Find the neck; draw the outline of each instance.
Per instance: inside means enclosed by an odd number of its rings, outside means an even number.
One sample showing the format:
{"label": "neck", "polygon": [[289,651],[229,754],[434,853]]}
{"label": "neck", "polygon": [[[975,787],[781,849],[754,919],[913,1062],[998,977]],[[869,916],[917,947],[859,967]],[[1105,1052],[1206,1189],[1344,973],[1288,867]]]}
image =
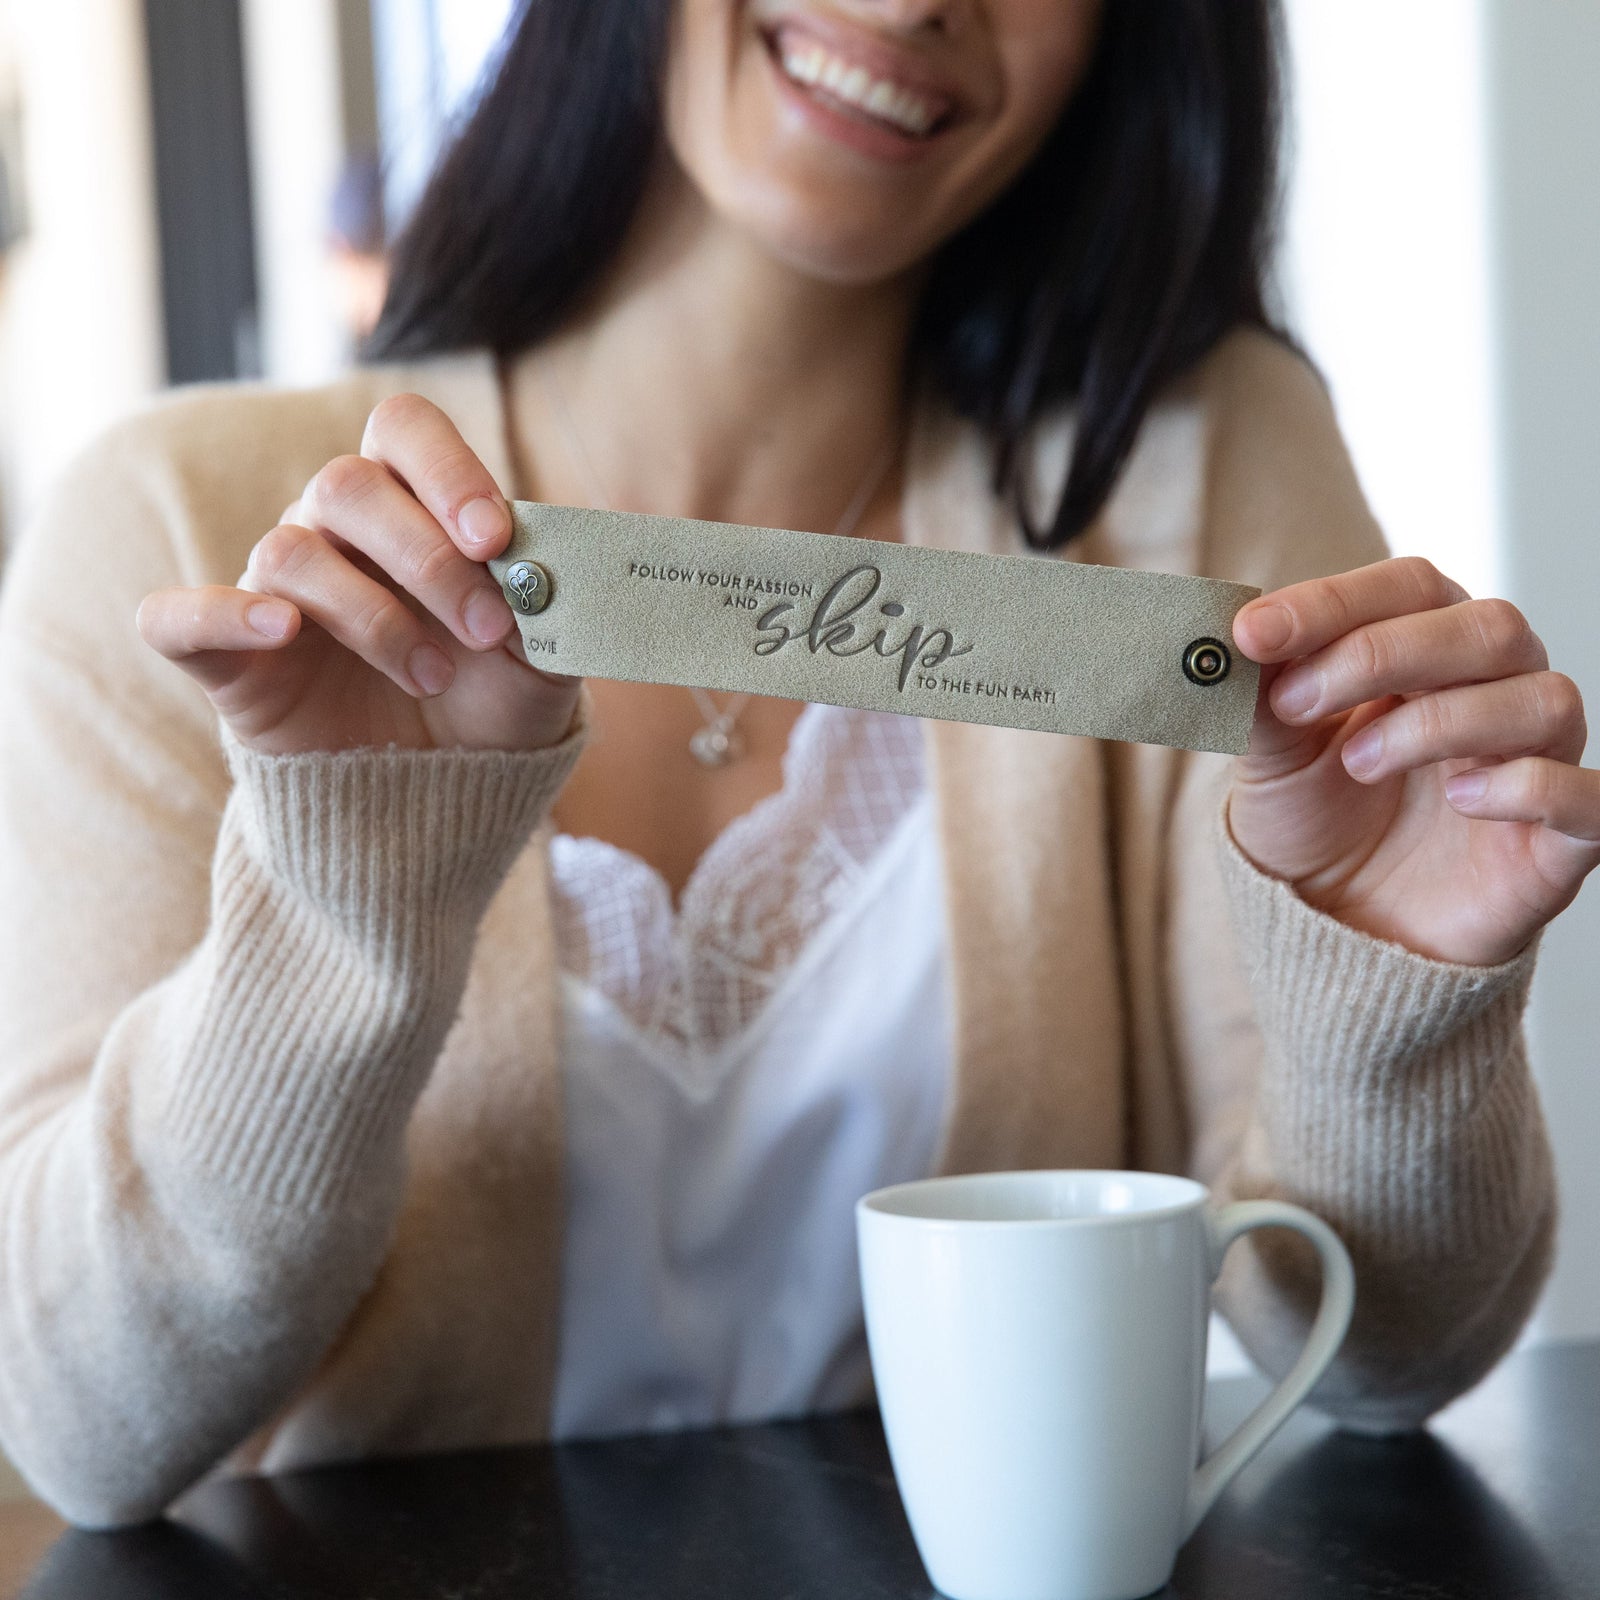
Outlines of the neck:
{"label": "neck", "polygon": [[[558,503],[601,503],[613,509],[830,531],[903,426],[905,360],[916,285],[904,280],[862,288],[830,285],[792,270],[717,223],[680,178],[667,196],[657,184],[615,266],[588,305],[534,355],[520,358],[511,371],[512,426],[522,493]],[[574,449],[535,363],[540,361],[570,413],[580,449]],[[887,480],[874,510],[894,504],[894,483]],[[860,531],[874,531],[871,510]]]}

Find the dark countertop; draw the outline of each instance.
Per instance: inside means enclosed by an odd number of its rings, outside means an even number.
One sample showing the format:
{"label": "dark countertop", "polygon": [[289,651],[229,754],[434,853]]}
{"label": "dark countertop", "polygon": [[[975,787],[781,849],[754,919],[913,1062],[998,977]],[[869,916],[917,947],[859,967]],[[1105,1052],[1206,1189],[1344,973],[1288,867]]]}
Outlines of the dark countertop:
{"label": "dark countertop", "polygon": [[[188,1498],[178,1519],[119,1534],[64,1533],[19,1592],[29,1600],[552,1600],[713,1600],[887,1600],[931,1594],[904,1520],[875,1414],[858,1413],[813,1421],[575,1445],[477,1452],[208,1484]],[[1302,1411],[1235,1483],[1182,1554],[1169,1595],[1190,1600],[1272,1600],[1356,1596],[1379,1600],[1584,1600],[1600,1596],[1600,1343],[1548,1347],[1516,1356],[1422,1433],[1380,1440],[1339,1433]],[[1208,1431],[1215,1438],[1240,1418],[1264,1386],[1237,1379],[1212,1385]]]}

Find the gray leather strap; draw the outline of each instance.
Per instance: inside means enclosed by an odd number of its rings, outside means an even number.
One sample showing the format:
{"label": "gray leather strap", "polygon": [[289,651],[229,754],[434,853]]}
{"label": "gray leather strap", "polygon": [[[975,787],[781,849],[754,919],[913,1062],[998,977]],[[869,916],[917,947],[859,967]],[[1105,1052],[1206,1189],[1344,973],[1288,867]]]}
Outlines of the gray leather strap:
{"label": "gray leather strap", "polygon": [[1215,580],[1094,566],[1051,557],[991,555],[818,534],[515,501],[515,532],[507,554],[488,563],[513,605],[529,662],[562,673],[755,693],[956,720],[1231,753],[1247,748],[1259,671],[1231,645],[1232,617],[1259,589]]}

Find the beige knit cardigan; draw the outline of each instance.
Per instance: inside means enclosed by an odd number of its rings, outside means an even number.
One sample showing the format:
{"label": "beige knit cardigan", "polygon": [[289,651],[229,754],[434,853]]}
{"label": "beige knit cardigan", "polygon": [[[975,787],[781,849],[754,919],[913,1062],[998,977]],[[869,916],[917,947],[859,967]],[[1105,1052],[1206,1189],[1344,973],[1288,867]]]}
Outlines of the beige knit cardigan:
{"label": "beige knit cardigan", "polygon": [[[239,387],[189,392],[116,429],[78,462],[12,557],[0,612],[0,1441],[40,1493],[77,1522],[103,1525],[148,1517],[207,1472],[540,1438],[551,1392],[562,1223],[562,1128],[546,868],[547,814],[585,735],[530,753],[376,750],[266,758],[224,740],[202,693],[137,639],[135,606],[155,586],[236,581],[251,546],[330,456],[357,448],[367,411],[385,393],[414,389],[435,399],[512,493],[505,424],[492,362],[474,357],[362,372],[308,393]],[[1242,858],[1220,823],[1227,759],[1000,728],[924,722],[945,875],[956,1077],[940,1169],[1131,1165],[1196,1172],[1222,1195],[1284,1195],[1334,1222],[1357,1260],[1360,1310],[1318,1403],[1356,1427],[1408,1426],[1477,1379],[1514,1339],[1547,1269],[1554,1203],[1546,1141],[1519,1031],[1533,953],[1492,969],[1444,965],[1342,927]],[[1110,508],[1068,558],[1226,577],[1269,587],[1383,555],[1322,387],[1303,362],[1263,335],[1231,335],[1155,409]],[[918,408],[903,514],[907,542],[1017,551],[1013,522],[989,492],[983,441],[931,400]],[[1259,1362],[1281,1370],[1298,1347],[1317,1285],[1294,1241],[1269,1234],[1232,1251],[1220,1303]],[[1073,424],[1066,416],[1042,440],[1041,482],[1060,472]]]}

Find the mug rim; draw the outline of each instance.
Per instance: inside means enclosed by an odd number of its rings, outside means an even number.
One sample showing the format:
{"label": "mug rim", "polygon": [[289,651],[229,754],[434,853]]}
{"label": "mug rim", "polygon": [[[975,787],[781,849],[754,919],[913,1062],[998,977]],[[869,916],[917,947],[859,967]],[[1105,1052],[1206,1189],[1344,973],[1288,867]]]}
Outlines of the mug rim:
{"label": "mug rim", "polygon": [[[1211,1195],[1208,1187],[1184,1175],[1125,1169],[1085,1168],[1031,1168],[1025,1169],[940,1175],[884,1186],[861,1197],[855,1207],[858,1217],[872,1216],[895,1222],[942,1229],[1082,1228],[1137,1225],[1181,1215],[1204,1207]],[[1183,1196],[1165,1204],[1133,1210],[1077,1216],[1001,1217],[966,1217],[934,1216],[894,1209],[894,1202],[918,1192],[989,1183],[1064,1176],[1094,1179],[1115,1179],[1172,1186],[1181,1191]]]}

